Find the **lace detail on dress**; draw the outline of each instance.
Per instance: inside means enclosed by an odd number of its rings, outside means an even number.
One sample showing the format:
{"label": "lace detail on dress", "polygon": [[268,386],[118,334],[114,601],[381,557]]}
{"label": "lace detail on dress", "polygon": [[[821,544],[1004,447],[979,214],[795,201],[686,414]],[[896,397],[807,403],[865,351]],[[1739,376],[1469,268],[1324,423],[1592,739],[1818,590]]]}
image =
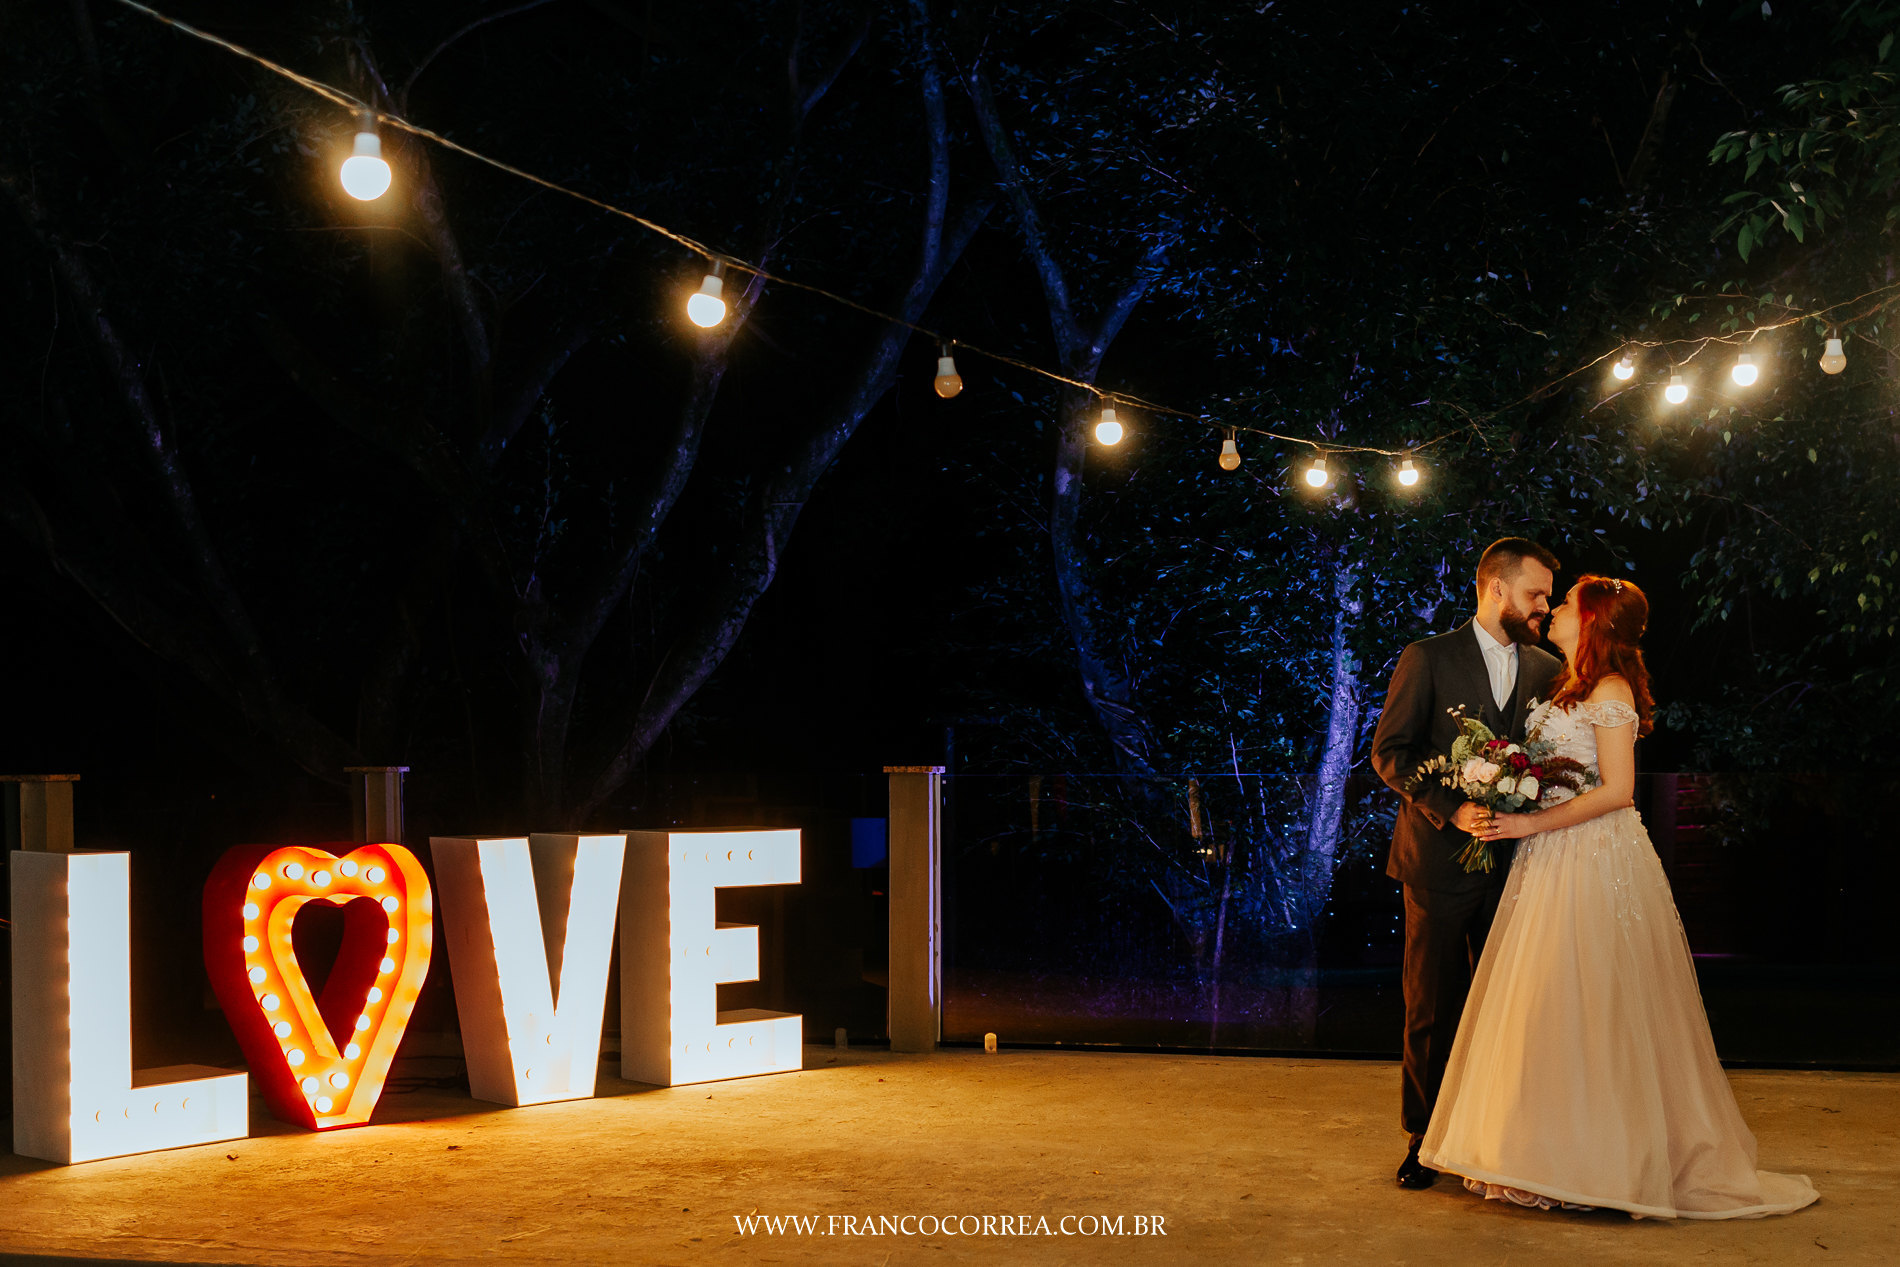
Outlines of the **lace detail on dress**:
{"label": "lace detail on dress", "polygon": [[1585,703],[1580,710],[1594,725],[1611,728],[1627,725],[1638,720],[1639,715],[1635,708],[1618,700],[1605,700],[1594,703]]}
{"label": "lace detail on dress", "polygon": [[[1532,870],[1562,866],[1565,854],[1573,854],[1595,873],[1596,882],[1608,898],[1615,920],[1626,940],[1632,935],[1632,924],[1642,922],[1645,903],[1638,897],[1637,888],[1666,883],[1640,818],[1633,808],[1623,808],[1566,828],[1534,833],[1518,843],[1513,868]],[[1620,701],[1606,700],[1559,710],[1547,701],[1534,706],[1526,726],[1531,737],[1553,744],[1556,755],[1572,758],[1587,766],[1586,787],[1598,783],[1596,728],[1629,725],[1639,716],[1634,708]],[[1543,809],[1560,804],[1578,795],[1566,788],[1551,786],[1538,798]]]}

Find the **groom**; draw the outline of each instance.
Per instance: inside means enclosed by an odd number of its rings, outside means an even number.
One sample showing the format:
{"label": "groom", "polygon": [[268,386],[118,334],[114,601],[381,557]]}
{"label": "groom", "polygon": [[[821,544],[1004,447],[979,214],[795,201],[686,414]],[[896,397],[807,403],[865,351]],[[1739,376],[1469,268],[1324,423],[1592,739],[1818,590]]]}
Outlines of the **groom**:
{"label": "groom", "polygon": [[1483,552],[1476,571],[1476,618],[1455,630],[1408,645],[1399,658],[1371,746],[1374,769],[1401,797],[1386,873],[1403,883],[1405,928],[1402,980],[1405,1014],[1401,1125],[1411,1135],[1408,1155],[1396,1174],[1400,1187],[1428,1188],[1438,1175],[1419,1161],[1419,1148],[1432,1113],[1475,967],[1497,908],[1509,857],[1491,873],[1466,874],[1455,858],[1468,834],[1484,823],[1489,813],[1451,789],[1429,783],[1408,796],[1403,785],[1425,760],[1449,752],[1460,728],[1449,710],[1462,705],[1464,715],[1479,718],[1497,735],[1522,740],[1531,698],[1546,698],[1561,662],[1535,645],[1545,624],[1558,560],[1550,551],[1527,539],[1511,537],[1496,541]]}

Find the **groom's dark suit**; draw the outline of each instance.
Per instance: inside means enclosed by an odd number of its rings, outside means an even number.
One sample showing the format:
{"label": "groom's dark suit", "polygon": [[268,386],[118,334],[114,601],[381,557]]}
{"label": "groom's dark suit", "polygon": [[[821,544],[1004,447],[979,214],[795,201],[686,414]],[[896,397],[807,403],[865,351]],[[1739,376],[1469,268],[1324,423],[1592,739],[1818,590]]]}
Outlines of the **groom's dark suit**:
{"label": "groom's dark suit", "polygon": [[1494,843],[1500,864],[1490,873],[1467,874],[1456,859],[1466,835],[1450,823],[1464,797],[1433,782],[1407,796],[1403,785],[1424,761],[1449,751],[1460,730],[1449,710],[1462,704],[1465,715],[1481,719],[1497,735],[1522,740],[1531,698],[1545,698],[1562,662],[1542,649],[1519,645],[1516,685],[1502,710],[1495,703],[1484,654],[1471,621],[1454,631],[1412,643],[1401,653],[1372,743],[1372,762],[1379,777],[1403,797],[1393,835],[1386,873],[1404,885],[1405,937],[1402,980],[1406,1017],[1402,1106],[1403,1129],[1417,1136],[1427,1129],[1474,969],[1499,901],[1509,854]]}

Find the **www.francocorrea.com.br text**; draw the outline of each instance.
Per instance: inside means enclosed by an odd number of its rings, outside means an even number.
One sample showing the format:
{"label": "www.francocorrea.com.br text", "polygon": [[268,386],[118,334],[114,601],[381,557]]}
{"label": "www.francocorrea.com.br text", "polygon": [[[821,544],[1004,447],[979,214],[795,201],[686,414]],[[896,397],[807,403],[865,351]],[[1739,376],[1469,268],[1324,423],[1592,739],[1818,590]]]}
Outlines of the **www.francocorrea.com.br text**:
{"label": "www.francocorrea.com.br text", "polygon": [[740,1236],[926,1236],[1007,1237],[1036,1236],[1166,1236],[1165,1216],[1144,1214],[1128,1215],[1067,1214],[1056,1216],[1016,1214],[832,1215],[733,1215]]}

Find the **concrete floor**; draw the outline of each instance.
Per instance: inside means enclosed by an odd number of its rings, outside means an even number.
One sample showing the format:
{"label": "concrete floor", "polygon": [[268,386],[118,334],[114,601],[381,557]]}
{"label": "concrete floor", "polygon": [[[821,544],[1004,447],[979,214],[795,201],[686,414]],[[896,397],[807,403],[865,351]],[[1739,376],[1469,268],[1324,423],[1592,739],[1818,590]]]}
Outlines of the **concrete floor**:
{"label": "concrete floor", "polygon": [[[17,1254],[213,1263],[336,1264],[471,1262],[944,1264],[953,1262],[1208,1263],[1890,1263],[1900,1259],[1900,1075],[1739,1072],[1732,1079],[1767,1168],[1810,1174],[1823,1200],[1795,1216],[1746,1223],[1636,1222],[1620,1215],[1524,1211],[1478,1200],[1447,1179],[1425,1193],[1395,1188],[1397,1067],[1375,1063],[1081,1053],[952,1051],[925,1057],[811,1047],[803,1073],[661,1090],[602,1077],[599,1099],[515,1110],[489,1109],[443,1089],[386,1095],[374,1126],[320,1136],[291,1131],[254,1113],[258,1135],[244,1141],[63,1168],[0,1155],[0,1260]],[[734,1216],[777,1214],[864,1215],[1043,1215],[1055,1230],[1062,1215],[1160,1216],[1165,1236],[842,1235],[739,1235]]]}

